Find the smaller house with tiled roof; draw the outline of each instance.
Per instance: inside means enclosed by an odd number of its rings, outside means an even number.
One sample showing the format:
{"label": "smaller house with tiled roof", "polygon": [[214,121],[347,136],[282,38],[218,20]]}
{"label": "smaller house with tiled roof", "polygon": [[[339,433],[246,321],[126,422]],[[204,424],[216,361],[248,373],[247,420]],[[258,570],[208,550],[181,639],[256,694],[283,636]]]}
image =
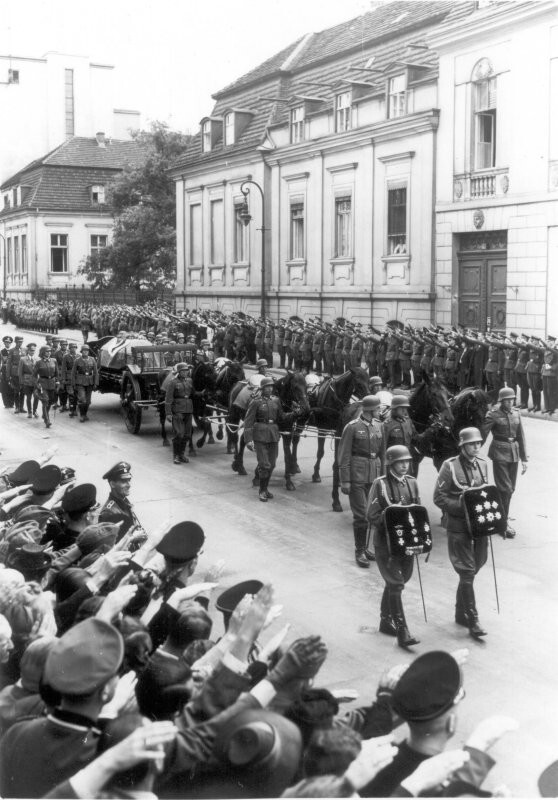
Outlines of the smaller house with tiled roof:
{"label": "smaller house with tiled roof", "polygon": [[108,185],[127,164],[134,165],[141,161],[141,149],[134,140],[109,140],[100,132],[93,138],[72,137],[43,157],[35,160],[7,180],[0,188],[0,232],[3,237],[3,290],[14,299],[28,298],[36,290],[55,290],[86,281],[78,271],[84,259],[110,242],[114,222],[111,208],[107,201]]}

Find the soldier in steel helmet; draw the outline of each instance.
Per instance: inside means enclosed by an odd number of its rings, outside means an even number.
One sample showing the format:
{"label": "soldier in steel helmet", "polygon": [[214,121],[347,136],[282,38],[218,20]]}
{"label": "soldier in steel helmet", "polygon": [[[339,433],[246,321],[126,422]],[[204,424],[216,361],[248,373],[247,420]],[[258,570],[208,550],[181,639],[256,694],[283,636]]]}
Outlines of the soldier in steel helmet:
{"label": "soldier in steel helmet", "polygon": [[193,384],[190,374],[190,365],[184,362],[176,364],[176,377],[172,378],[166,386],[165,403],[165,412],[168,420],[172,423],[173,433],[173,463],[179,465],[190,461],[185,454],[186,446],[192,432],[193,400],[192,402]]}
{"label": "soldier in steel helmet", "polygon": [[283,412],[279,398],[272,396],[274,384],[274,379],[270,377],[263,377],[260,384],[260,396],[251,400],[246,413],[244,433],[246,446],[249,450],[256,452],[257,460],[257,474],[259,481],[259,501],[266,502],[274,497],[268,490],[268,484],[276,464],[280,439],[279,424],[290,425],[296,416],[296,411],[287,414]]}
{"label": "soldier in steel helmet", "polygon": [[412,460],[408,447],[396,444],[385,451],[385,474],[377,478],[373,483],[368,500],[367,517],[374,529],[374,544],[376,561],[385,584],[380,611],[380,632],[397,638],[399,646],[405,648],[419,643],[419,640],[412,636],[408,629],[403,608],[402,593],[405,585],[413,574],[413,555],[394,556],[390,554],[385,526],[383,520],[383,512],[390,505],[403,505],[420,504],[419,490],[417,480],[409,474]]}
{"label": "soldier in steel helmet", "polygon": [[371,394],[362,399],[362,411],[358,418],[350,421],[343,430],[339,446],[338,459],[341,490],[344,494],[348,494],[352,513],[356,563],[358,567],[369,568],[369,561],[374,560],[374,555],[367,547],[368,522],[366,516],[366,505],[371,486],[375,479],[383,473],[383,440],[382,423],[378,421],[380,406],[380,398]]}
{"label": "soldier in steel helmet", "polygon": [[[526,442],[519,410],[514,407],[515,395],[513,389],[505,387],[499,390],[498,398],[499,406],[489,411],[486,416],[482,432],[485,438],[492,432],[492,440],[488,453],[493,465],[494,482],[499,491],[506,514],[508,515],[512,496],[516,485],[519,464],[521,460],[522,468],[522,474],[526,473],[528,460],[526,446]],[[515,530],[508,525],[505,538],[515,538]]]}
{"label": "soldier in steel helmet", "polygon": [[[392,397],[389,415],[384,424],[384,444],[386,451],[390,446],[403,445],[412,453],[414,449],[413,444],[417,437],[417,433],[408,413],[410,402],[407,396],[402,394],[396,394]],[[418,461],[412,459],[410,472],[415,478],[418,474]]]}
{"label": "soldier in steel helmet", "polygon": [[487,561],[487,536],[473,538],[469,533],[463,501],[463,492],[469,488],[481,486],[488,483],[488,473],[487,462],[478,456],[483,442],[481,432],[472,426],[461,430],[459,437],[459,455],[444,461],[440,470],[434,493],[434,502],[444,513],[448,539],[448,550],[451,563],[460,578],[456,594],[455,623],[468,628],[472,638],[481,638],[487,634],[480,624],[477,611],[473,584],[476,575]]}

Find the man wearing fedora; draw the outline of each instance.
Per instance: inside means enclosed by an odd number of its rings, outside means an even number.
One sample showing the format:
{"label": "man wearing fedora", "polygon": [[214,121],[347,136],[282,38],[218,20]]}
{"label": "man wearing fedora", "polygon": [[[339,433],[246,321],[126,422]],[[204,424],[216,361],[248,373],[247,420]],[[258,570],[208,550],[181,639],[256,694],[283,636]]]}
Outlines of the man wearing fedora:
{"label": "man wearing fedora", "polygon": [[[492,440],[488,453],[493,465],[494,482],[499,491],[506,514],[508,516],[512,496],[515,490],[520,461],[522,468],[521,475],[526,472],[528,459],[526,445],[526,441],[519,410],[514,407],[515,395],[513,389],[505,387],[499,390],[498,399],[499,406],[494,408],[487,413],[482,431],[484,439],[492,432]],[[515,530],[508,525],[505,538],[514,538],[516,534]]]}
{"label": "man wearing fedora", "polygon": [[341,491],[348,495],[352,513],[356,564],[363,568],[369,568],[369,561],[374,561],[374,554],[368,549],[367,534],[369,525],[366,516],[366,508],[370,489],[373,483],[383,472],[383,426],[378,419],[380,408],[380,399],[374,395],[367,395],[362,401],[362,411],[358,418],[350,421],[343,430],[339,446],[338,457]]}

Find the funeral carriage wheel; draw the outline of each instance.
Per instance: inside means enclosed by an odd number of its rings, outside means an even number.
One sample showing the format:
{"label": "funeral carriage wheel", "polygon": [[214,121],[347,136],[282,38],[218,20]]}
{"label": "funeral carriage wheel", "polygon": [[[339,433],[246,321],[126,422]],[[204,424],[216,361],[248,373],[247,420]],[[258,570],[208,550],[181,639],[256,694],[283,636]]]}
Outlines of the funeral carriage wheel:
{"label": "funeral carriage wheel", "polygon": [[121,408],[125,423],[127,428],[130,433],[137,435],[140,431],[142,419],[142,407],[137,404],[142,398],[140,385],[136,377],[126,372],[123,379],[121,394]]}

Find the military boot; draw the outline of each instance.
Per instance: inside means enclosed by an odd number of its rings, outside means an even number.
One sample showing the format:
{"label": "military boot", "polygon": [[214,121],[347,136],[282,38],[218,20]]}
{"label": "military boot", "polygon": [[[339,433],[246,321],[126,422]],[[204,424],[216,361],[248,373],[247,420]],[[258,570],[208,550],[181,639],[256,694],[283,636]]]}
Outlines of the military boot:
{"label": "military boot", "polygon": [[353,525],[355,549],[355,563],[361,568],[369,568],[369,561],[365,553],[366,549],[367,527],[367,523],[358,522],[354,522]]}
{"label": "military boot", "polygon": [[395,626],[398,645],[403,648],[406,648],[420,643],[420,641],[411,635],[408,629],[404,613],[401,594],[399,593],[390,594],[390,601],[391,613]]}
{"label": "military boot", "polygon": [[267,502],[269,498],[268,497],[267,486],[268,482],[268,478],[264,478],[260,477],[259,480],[259,498],[261,502]]}
{"label": "military boot", "polygon": [[385,586],[381,601],[379,632],[389,636],[395,637],[397,634],[397,630],[393,619],[390,612],[389,593],[387,586]]}
{"label": "military boot", "polygon": [[487,633],[482,627],[479,622],[475,599],[474,588],[471,583],[463,583],[461,589],[461,594],[463,602],[463,607],[465,616],[471,637],[478,639],[487,635]]}
{"label": "military boot", "polygon": [[463,601],[461,591],[461,584],[459,584],[456,593],[455,618],[455,623],[464,627],[469,627],[468,621],[465,613],[463,605]]}

